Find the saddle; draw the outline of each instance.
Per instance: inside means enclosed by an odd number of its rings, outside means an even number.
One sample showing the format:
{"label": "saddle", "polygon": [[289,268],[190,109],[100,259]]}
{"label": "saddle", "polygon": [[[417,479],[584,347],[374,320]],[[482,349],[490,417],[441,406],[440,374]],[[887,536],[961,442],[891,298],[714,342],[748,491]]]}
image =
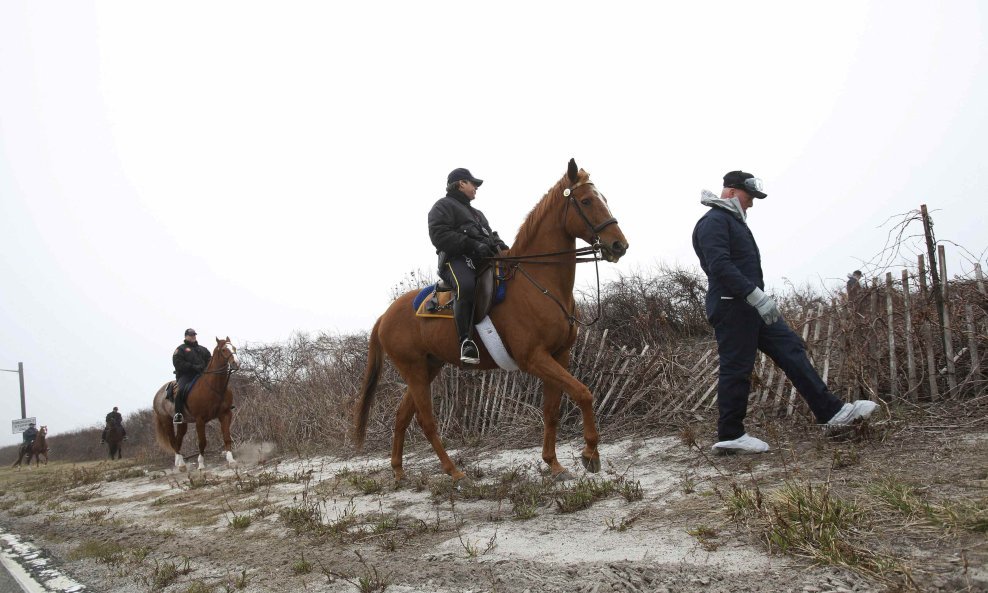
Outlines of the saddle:
{"label": "saddle", "polygon": [[176,380],[170,381],[167,385],[165,399],[174,403],[175,412],[180,412],[184,411],[186,401],[188,394],[199,378],[198,375],[195,379],[186,384],[185,388],[180,391],[176,390],[178,382]]}
{"label": "saddle", "polygon": [[[476,285],[474,297],[474,313],[473,320],[475,324],[485,318],[493,307],[504,299],[507,278],[503,274],[503,265],[488,263],[481,268],[476,277]],[[413,306],[417,317],[453,318],[453,302],[454,298],[453,287],[440,279],[436,284],[425,288],[419,293],[413,301]]]}

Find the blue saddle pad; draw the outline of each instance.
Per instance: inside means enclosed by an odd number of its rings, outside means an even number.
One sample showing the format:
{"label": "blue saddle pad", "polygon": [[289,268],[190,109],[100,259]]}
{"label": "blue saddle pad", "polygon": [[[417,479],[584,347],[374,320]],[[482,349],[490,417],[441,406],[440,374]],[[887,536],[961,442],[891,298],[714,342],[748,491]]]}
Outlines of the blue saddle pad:
{"label": "blue saddle pad", "polygon": [[431,295],[435,287],[434,285],[429,285],[422,289],[417,296],[413,299],[413,303],[412,305],[413,311],[417,311],[422,302]]}

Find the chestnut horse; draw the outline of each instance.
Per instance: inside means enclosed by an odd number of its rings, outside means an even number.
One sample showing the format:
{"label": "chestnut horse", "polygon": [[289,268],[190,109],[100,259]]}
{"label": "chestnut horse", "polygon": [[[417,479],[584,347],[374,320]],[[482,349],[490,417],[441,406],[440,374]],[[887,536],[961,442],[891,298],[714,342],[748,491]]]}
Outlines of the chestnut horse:
{"label": "chestnut horse", "polygon": [[122,443],[124,436],[124,430],[122,424],[115,419],[106,423],[106,433],[105,441],[108,447],[110,459],[122,459]]}
{"label": "chestnut horse", "polygon": [[48,447],[46,439],[47,431],[47,426],[41,426],[33,442],[29,445],[24,445],[20,448],[19,457],[12,467],[20,467],[24,457],[27,456],[27,465],[30,466],[32,456],[35,460],[35,466],[40,465],[40,455],[45,457],[45,464],[48,464]]}
{"label": "chestnut horse", "polygon": [[[570,160],[567,173],[549,190],[524,221],[510,250],[499,258],[508,263],[515,278],[508,287],[504,301],[491,310],[490,317],[506,347],[520,369],[543,380],[544,431],[542,457],[557,480],[573,477],[558,461],[555,448],[562,391],[566,392],[581,410],[585,445],[580,458],[587,471],[599,472],[598,434],[589,389],[569,373],[570,350],[577,337],[576,305],[573,292],[578,254],[599,250],[606,261],[615,262],[628,250],[628,242],[608,208],[607,201],[590,180],[589,175]],[[481,364],[463,367],[459,360],[459,344],[453,320],[416,317],[412,305],[417,290],[399,297],[375,323],[369,339],[368,362],[355,410],[355,435],[357,447],[361,448],[383,361],[382,352],[390,359],[407,385],[396,414],[391,461],[396,480],[404,479],[402,464],[405,432],[414,415],[441,462],[443,471],[457,481],[465,476],[450,459],[441,442],[433,412],[430,385],[445,363],[458,365],[466,369],[488,370],[498,367],[479,340]],[[595,246],[576,250],[576,238]]]}
{"label": "chestnut horse", "polygon": [[[232,453],[232,441],[230,430],[232,419],[233,395],[229,385],[230,376],[239,366],[235,349],[228,336],[225,340],[217,338],[209,365],[190,390],[183,413],[186,422],[194,419],[199,448],[198,469],[204,469],[204,454],[206,446],[206,423],[218,418],[224,442],[225,459],[230,466],[235,463]],[[158,390],[153,400],[154,424],[157,441],[162,448],[175,454],[175,468],[185,472],[186,466],[180,451],[189,424],[184,423],[173,426],[174,403],[166,399],[167,383]]]}

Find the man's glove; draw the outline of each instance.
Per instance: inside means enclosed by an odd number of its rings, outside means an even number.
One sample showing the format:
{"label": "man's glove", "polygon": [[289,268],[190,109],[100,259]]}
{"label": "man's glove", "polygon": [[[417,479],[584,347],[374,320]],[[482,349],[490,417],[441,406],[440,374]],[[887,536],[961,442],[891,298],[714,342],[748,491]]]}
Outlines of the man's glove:
{"label": "man's glove", "polygon": [[490,258],[496,255],[495,251],[490,245],[481,242],[477,242],[475,246],[474,252],[477,257],[484,258]]}
{"label": "man's glove", "polygon": [[776,322],[782,316],[775,301],[760,289],[756,287],[746,298],[746,301],[756,309],[766,324],[770,325]]}

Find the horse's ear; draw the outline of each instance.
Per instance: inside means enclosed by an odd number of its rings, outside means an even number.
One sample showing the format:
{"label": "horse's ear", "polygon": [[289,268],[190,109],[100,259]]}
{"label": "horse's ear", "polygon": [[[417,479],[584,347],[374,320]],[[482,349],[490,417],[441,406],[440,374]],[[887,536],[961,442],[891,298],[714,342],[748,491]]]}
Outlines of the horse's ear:
{"label": "horse's ear", "polygon": [[578,169],[574,158],[571,158],[568,164],[568,170],[567,174],[569,179],[571,183],[576,183],[578,179]]}
{"label": "horse's ear", "polygon": [[226,337],[226,342],[229,343],[231,342],[231,340],[229,336]]}
{"label": "horse's ear", "polygon": [[221,343],[221,339],[217,337],[214,339],[216,339],[217,345]]}

